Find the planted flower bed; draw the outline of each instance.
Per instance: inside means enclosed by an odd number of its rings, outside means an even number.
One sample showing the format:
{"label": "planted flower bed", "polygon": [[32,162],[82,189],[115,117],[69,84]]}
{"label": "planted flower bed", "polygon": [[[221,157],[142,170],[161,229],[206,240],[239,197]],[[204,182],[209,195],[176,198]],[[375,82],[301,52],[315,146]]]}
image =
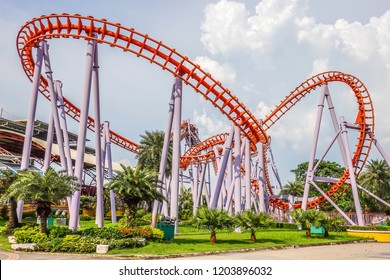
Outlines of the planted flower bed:
{"label": "planted flower bed", "polygon": [[96,251],[97,245],[108,245],[109,249],[130,248],[141,247],[146,245],[146,241],[158,241],[163,239],[163,232],[157,229],[147,228],[122,228],[118,227],[104,228],[90,228],[83,230],[73,232],[66,227],[50,227],[48,235],[39,232],[38,226],[26,226],[15,230],[14,234],[16,243],[33,243],[33,251],[52,252],[87,253],[92,253]]}

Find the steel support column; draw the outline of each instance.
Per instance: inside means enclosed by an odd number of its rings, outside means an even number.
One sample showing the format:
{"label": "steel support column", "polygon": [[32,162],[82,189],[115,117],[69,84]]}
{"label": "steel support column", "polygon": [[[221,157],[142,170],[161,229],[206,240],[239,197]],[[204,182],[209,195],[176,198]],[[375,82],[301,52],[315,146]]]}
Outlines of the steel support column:
{"label": "steel support column", "polygon": [[220,196],[221,189],[224,178],[227,162],[231,152],[231,148],[234,134],[234,124],[232,124],[230,132],[228,137],[225,142],[223,158],[221,159],[221,163],[218,170],[217,174],[215,187],[213,193],[211,197],[211,202],[209,207],[212,209],[216,208],[218,204],[218,200]]}
{"label": "steel support column", "polygon": [[178,209],[179,187],[179,173],[181,150],[180,144],[181,132],[181,124],[182,102],[182,81],[179,77],[175,78],[174,102],[174,106],[173,131],[173,140],[172,163],[172,174],[171,197],[171,205],[170,214],[171,218],[176,218],[175,225],[175,233],[177,233],[178,225]]}
{"label": "steel support column", "polygon": [[234,191],[234,212],[237,216],[241,211],[241,135],[239,127],[235,126],[234,129],[234,183],[235,186]]}
{"label": "steel support column", "polygon": [[251,210],[251,159],[250,148],[250,144],[249,140],[245,137],[245,210]]}
{"label": "steel support column", "polygon": [[95,120],[94,118],[95,146],[95,155],[96,189],[97,200],[96,209],[96,223],[99,229],[100,228],[104,227],[104,214],[103,191],[103,168],[102,163],[101,132],[100,102],[99,74],[98,49],[97,44],[95,44],[94,49],[93,64],[92,81],[94,104],[94,112]]}
{"label": "steel support column", "polygon": [[[36,47],[37,51],[34,71],[32,84],[32,88],[29,105],[24,141],[23,148],[21,164],[21,170],[27,169],[29,167],[29,163],[31,152],[32,141],[34,129],[35,118],[37,103],[39,85],[41,75],[43,55],[43,47],[44,41],[41,41]],[[18,220],[20,223],[22,219],[23,207],[23,202],[21,199],[17,204],[17,212]]]}
{"label": "steel support column", "polygon": [[346,154],[345,155],[347,160],[350,180],[352,192],[355,206],[355,209],[358,221],[358,225],[360,226],[364,226],[364,222],[362,212],[357,186],[352,159],[350,152],[348,137],[346,128],[347,124],[344,118],[345,117],[341,117],[341,133]]}
{"label": "steel support column", "polygon": [[[87,124],[89,109],[89,103],[90,99],[93,65],[94,51],[96,43],[92,41],[88,41],[86,59],[85,80],[83,92],[81,112],[79,125],[77,145],[76,159],[75,168],[75,175],[78,179],[79,183],[81,187],[82,181],[83,171],[84,165],[85,145],[87,130]],[[77,190],[74,194],[72,198],[71,209],[71,215],[69,224],[69,228],[74,231],[76,231],[78,227],[79,219],[80,202],[81,190]]]}
{"label": "steel support column", "polygon": [[[168,200],[167,190],[164,187],[165,172],[166,168],[170,144],[170,138],[172,127],[173,117],[174,119],[175,95],[176,86],[175,83],[172,87],[171,97],[170,98],[169,107],[166,126],[164,137],[164,142],[160,162],[159,168],[158,185],[159,183],[158,191],[164,194],[165,192],[165,196]],[[159,210],[161,206],[161,202],[157,201],[154,201],[153,206],[151,227],[155,227],[157,222],[157,217]],[[164,213],[168,213],[168,206],[165,200],[162,205],[165,209]]]}
{"label": "steel support column", "polygon": [[313,183],[314,170],[313,170],[316,153],[318,142],[319,135],[320,131],[320,125],[321,123],[325,97],[326,89],[324,89],[321,93],[317,111],[317,116],[316,120],[314,133],[313,138],[311,151],[309,160],[308,164],[308,168],[305,185],[304,192],[302,200],[302,209],[306,210],[308,200],[310,185],[312,181]]}

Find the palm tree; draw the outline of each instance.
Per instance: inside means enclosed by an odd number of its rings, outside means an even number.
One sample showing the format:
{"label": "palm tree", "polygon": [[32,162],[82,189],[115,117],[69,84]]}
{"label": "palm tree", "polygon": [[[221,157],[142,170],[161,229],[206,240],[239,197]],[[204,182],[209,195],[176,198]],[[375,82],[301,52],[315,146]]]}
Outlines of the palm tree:
{"label": "palm tree", "polygon": [[216,240],[216,234],[217,230],[221,230],[226,229],[231,230],[234,225],[234,220],[225,210],[221,209],[209,209],[206,207],[202,207],[198,209],[198,211],[195,220],[197,227],[205,226],[206,228],[210,230],[210,242],[215,244]]}
{"label": "palm tree", "polygon": [[[371,160],[366,166],[364,171],[359,177],[359,181],[362,186],[369,191],[381,198],[387,201],[390,199],[390,169],[385,160]],[[377,202],[372,199],[372,197],[362,193],[363,198],[370,207],[375,209],[369,209],[372,211],[377,208],[377,210],[382,211],[384,210],[384,206],[382,204],[378,205]]]}
{"label": "palm tree", "polygon": [[[12,235],[15,228],[19,226],[17,215],[17,199],[16,201],[14,197],[9,197],[8,201],[10,205],[10,209],[9,220],[7,225],[7,229],[6,231],[7,235]],[[14,173],[9,169],[5,169],[7,170],[2,170],[0,173],[0,193],[3,197],[8,190],[8,189],[11,185],[16,179],[17,178],[15,173]]]}
{"label": "palm tree", "polygon": [[287,194],[298,197],[302,197],[303,196],[304,188],[304,183],[300,181],[297,180],[293,182],[289,181],[287,183],[280,192],[280,195],[287,195]]}
{"label": "palm tree", "polygon": [[77,181],[75,177],[60,174],[63,172],[57,173],[53,168],[49,168],[43,175],[38,172],[29,172],[26,170],[17,174],[17,178],[9,187],[5,195],[8,199],[12,197],[18,200],[31,200],[36,206],[36,211],[37,215],[40,219],[40,233],[47,233],[47,219],[51,213],[51,205],[54,204],[59,203],[62,199],[72,195],[77,190]]}
{"label": "palm tree", "polygon": [[306,232],[306,237],[311,237],[311,234],[310,229],[311,225],[315,225],[317,222],[318,217],[319,219],[319,211],[318,211],[314,209],[304,210],[300,208],[292,210],[291,212],[291,216],[293,220],[294,220],[296,224],[301,225],[305,228]]}
{"label": "palm tree", "polygon": [[[164,142],[165,133],[162,131],[155,130],[157,131],[146,131],[145,135],[141,135],[140,145],[139,147],[140,151],[137,156],[138,160],[138,165],[144,168],[158,172],[160,164],[161,158]],[[171,170],[172,152],[172,146],[170,142],[168,154],[167,163],[165,173],[169,174]]]}
{"label": "palm tree", "polygon": [[136,215],[137,211],[143,203],[150,205],[155,200],[162,202],[165,198],[157,189],[158,185],[157,178],[157,172],[146,169],[142,169],[139,165],[135,168],[121,164],[123,171],[116,171],[118,175],[111,180],[107,185],[109,189],[114,191],[120,198],[126,206],[127,226],[131,227],[135,225]]}
{"label": "palm tree", "polygon": [[246,210],[236,215],[235,219],[236,225],[243,228],[244,229],[248,229],[251,231],[251,235],[250,239],[251,241],[256,242],[256,231],[261,228],[267,228],[272,224],[274,220],[273,219],[269,214],[262,212],[261,211],[258,215],[253,211],[249,210]]}

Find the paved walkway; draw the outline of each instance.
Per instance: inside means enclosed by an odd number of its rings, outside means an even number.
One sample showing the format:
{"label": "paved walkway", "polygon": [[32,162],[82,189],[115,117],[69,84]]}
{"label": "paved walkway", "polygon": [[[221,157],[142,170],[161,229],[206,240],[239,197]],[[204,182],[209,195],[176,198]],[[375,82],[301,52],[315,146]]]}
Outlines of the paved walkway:
{"label": "paved walkway", "polygon": [[[189,260],[193,259],[204,260],[277,260],[390,260],[390,243],[363,242],[365,243],[340,244],[305,247],[282,249],[269,249],[256,251],[246,252],[200,255],[196,256],[178,257],[174,259],[184,259]],[[134,259],[134,256],[126,256],[98,255],[45,253],[19,252],[10,252],[0,251],[0,260],[97,260]],[[141,257],[136,259],[143,259]],[[150,257],[147,259],[154,259]]]}

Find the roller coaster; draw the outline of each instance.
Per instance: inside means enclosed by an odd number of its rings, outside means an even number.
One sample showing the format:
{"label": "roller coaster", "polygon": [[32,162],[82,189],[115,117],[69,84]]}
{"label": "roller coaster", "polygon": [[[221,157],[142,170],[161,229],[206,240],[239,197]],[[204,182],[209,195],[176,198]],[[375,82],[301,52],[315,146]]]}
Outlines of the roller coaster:
{"label": "roller coaster", "polygon": [[[170,202],[165,205],[154,204],[154,216],[159,210],[174,217],[178,216],[179,175],[188,170],[194,198],[194,212],[199,205],[203,194],[206,198],[208,206],[212,208],[221,207],[237,212],[255,207],[257,211],[277,210],[288,211],[294,208],[319,208],[325,203],[331,203],[350,223],[355,224],[333,202],[351,188],[359,223],[364,224],[358,193],[358,189],[368,192],[356,183],[356,178],[362,170],[374,143],[389,165],[389,159],[375,137],[374,111],[370,95],[364,84],[357,78],[350,74],[334,71],[317,74],[303,82],[281,101],[269,115],[260,120],[227,88],[197,64],[167,45],[131,28],[90,16],[63,14],[51,14],[32,19],[24,24],[17,35],[16,46],[24,72],[32,84],[32,89],[21,164],[21,168],[27,168],[31,150],[32,133],[39,92],[50,101],[51,122],[60,146],[59,158],[62,168],[81,179],[87,128],[95,133],[96,145],[96,159],[97,205],[98,213],[102,211],[102,187],[106,157],[110,163],[110,143],[114,144],[132,153],[139,154],[139,145],[123,136],[109,129],[108,124],[100,121],[98,44],[104,44],[147,61],[175,77],[169,105],[165,144],[160,169],[160,179],[171,178],[164,191]],[[321,91],[304,195],[301,203],[287,202],[279,197],[270,179],[270,172],[278,177],[276,168],[268,168],[270,163],[274,167],[270,150],[270,136],[273,125],[285,116],[287,112],[305,97],[321,86]],[[47,41],[60,39],[85,39],[87,43],[85,81],[81,109],[63,96],[61,84],[53,78]],[[231,130],[200,141],[196,129],[190,122],[181,120],[181,108],[183,84],[202,96],[224,115],[231,124]],[[335,132],[331,145],[338,141],[345,166],[345,173],[339,178],[318,178],[315,174],[316,150],[323,109],[326,101],[328,105]],[[347,85],[355,96],[358,108],[355,123],[347,123],[343,117],[338,119],[335,112],[328,86],[333,83],[341,83]],[[67,131],[65,115],[79,123],[77,154],[75,160],[71,159],[66,134],[61,135],[60,131]],[[77,228],[80,195],[77,191],[69,202],[71,216],[70,229]],[[173,144],[172,174],[163,174],[168,143],[172,139]],[[355,149],[351,154],[347,132],[348,128],[357,131]],[[205,174],[210,163],[215,171],[215,182],[206,184]],[[95,98],[94,116],[90,116],[88,111],[92,87]],[[325,192],[317,187],[316,180],[327,181],[331,187]],[[314,198],[308,198],[309,187],[316,187],[321,195]],[[186,149],[181,155],[180,142],[188,138]],[[101,216],[98,225],[103,227],[103,220]],[[40,74],[45,66],[46,76]],[[108,162],[109,175],[113,172]],[[49,159],[43,166],[50,165]]]}

